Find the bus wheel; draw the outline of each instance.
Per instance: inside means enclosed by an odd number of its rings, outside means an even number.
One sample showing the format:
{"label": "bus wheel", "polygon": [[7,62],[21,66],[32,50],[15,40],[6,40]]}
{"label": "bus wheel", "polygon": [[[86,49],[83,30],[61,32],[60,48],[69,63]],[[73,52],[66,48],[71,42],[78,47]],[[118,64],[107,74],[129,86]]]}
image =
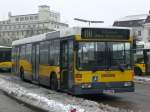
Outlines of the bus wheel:
{"label": "bus wheel", "polygon": [[50,88],[53,90],[58,90],[58,81],[56,75],[57,74],[52,74],[50,78]]}
{"label": "bus wheel", "polygon": [[20,69],[20,76],[21,80],[24,80],[24,70],[22,66]]}
{"label": "bus wheel", "polygon": [[140,76],[142,76],[142,70],[141,72],[140,68],[135,67],[134,70],[135,75]]}

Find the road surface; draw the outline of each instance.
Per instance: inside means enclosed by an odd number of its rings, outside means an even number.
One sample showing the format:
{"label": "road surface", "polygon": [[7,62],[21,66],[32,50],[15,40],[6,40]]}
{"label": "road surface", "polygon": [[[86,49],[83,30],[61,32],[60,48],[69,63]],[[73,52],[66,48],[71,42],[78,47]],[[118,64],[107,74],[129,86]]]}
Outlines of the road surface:
{"label": "road surface", "polygon": [[94,95],[96,96],[89,95],[85,97],[85,98],[98,102],[105,104],[112,105],[110,106],[117,107],[129,110],[133,110],[135,112],[150,112],[150,85],[148,84],[140,84],[136,83],[135,86],[135,90],[137,90],[133,93],[118,93],[111,95],[106,94],[104,95]]}

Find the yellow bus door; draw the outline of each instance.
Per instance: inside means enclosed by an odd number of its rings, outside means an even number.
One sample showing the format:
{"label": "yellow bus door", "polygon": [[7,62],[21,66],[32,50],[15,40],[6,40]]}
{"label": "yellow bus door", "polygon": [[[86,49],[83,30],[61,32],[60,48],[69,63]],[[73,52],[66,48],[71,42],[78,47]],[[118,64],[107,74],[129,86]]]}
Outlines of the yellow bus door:
{"label": "yellow bus door", "polygon": [[73,41],[71,40],[62,40],[60,46],[61,49],[60,54],[61,58],[60,56],[60,67],[61,71],[60,80],[61,84],[60,85],[61,87],[59,88],[64,89],[71,89],[73,84]]}
{"label": "yellow bus door", "polygon": [[35,45],[33,45],[32,48],[32,74],[33,76],[32,75],[33,80],[38,82],[39,80],[39,45],[37,44]]}

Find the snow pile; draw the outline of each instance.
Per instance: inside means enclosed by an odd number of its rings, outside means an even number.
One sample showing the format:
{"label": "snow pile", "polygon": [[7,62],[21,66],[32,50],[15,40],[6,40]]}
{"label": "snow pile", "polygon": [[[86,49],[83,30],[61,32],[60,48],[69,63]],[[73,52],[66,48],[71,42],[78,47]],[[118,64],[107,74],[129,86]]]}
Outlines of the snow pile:
{"label": "snow pile", "polygon": [[[17,99],[22,101],[31,105],[42,109],[47,111],[54,112],[132,112],[132,111],[121,109],[113,107],[92,101],[86,100],[82,98],[79,98],[68,95],[64,93],[60,93],[49,90],[44,89],[46,88],[41,88],[35,85],[30,84],[22,82],[19,85],[16,79],[15,81],[9,80],[11,79],[7,77],[7,78],[0,77],[0,89],[13,97],[17,98]],[[27,86],[28,84],[28,88]]]}
{"label": "snow pile", "polygon": [[149,83],[150,85],[150,77],[146,77],[136,76],[134,77],[135,81],[135,82],[142,83]]}
{"label": "snow pile", "polygon": [[20,99],[26,102],[30,103],[35,106],[35,105],[39,106],[45,110],[49,110],[53,112],[53,111],[56,112],[69,112],[71,110],[75,109],[79,112],[85,112],[85,108],[84,110],[83,108],[79,106],[69,105],[71,104],[65,105],[57,101],[51,100],[50,100],[47,98],[41,95],[40,95],[33,93],[32,93],[24,88],[19,86],[20,85],[10,82],[9,82],[3,79],[0,79],[0,89],[6,92],[10,95]]}

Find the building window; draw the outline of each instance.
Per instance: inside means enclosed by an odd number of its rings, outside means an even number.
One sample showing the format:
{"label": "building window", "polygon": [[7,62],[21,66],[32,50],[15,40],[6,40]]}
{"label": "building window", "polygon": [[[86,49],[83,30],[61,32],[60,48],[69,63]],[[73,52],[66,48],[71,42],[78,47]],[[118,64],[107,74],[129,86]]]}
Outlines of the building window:
{"label": "building window", "polygon": [[141,31],[138,31],[138,36],[141,36]]}
{"label": "building window", "polygon": [[20,21],[24,21],[24,17],[22,17],[21,16]]}
{"label": "building window", "polygon": [[34,19],[32,18],[34,17],[30,16],[30,20]]}
{"label": "building window", "polygon": [[23,25],[22,28],[25,28],[25,25]]}
{"label": "building window", "polygon": [[35,26],[37,25],[33,24],[33,28],[37,27]]}
{"label": "building window", "polygon": [[38,18],[38,16],[35,16],[36,21]]}
{"label": "building window", "polygon": [[19,18],[14,19],[17,21],[19,21]]}
{"label": "building window", "polygon": [[9,26],[9,29],[11,29],[11,26]]}
{"label": "building window", "polygon": [[26,17],[25,16],[25,20],[28,20],[30,18]]}

